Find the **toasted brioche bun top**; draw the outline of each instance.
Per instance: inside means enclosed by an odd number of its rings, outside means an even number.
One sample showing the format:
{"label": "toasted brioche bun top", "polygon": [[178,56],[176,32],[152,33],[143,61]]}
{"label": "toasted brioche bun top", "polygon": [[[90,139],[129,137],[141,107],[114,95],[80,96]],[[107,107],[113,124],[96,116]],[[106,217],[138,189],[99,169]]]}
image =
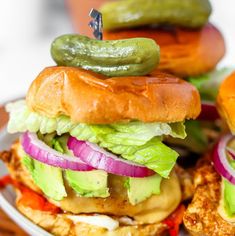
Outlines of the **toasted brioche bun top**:
{"label": "toasted brioche bun top", "polygon": [[210,23],[200,29],[194,30],[178,28],[176,27],[172,29],[152,28],[142,28],[123,30],[111,32],[104,32],[104,39],[121,39],[139,37],[151,38],[157,42],[161,49],[161,55],[160,64],[155,70],[159,70],[183,77],[200,75],[213,69],[225,54],[225,42],[222,35],[218,29]]}
{"label": "toasted brioche bun top", "polygon": [[121,77],[109,78],[83,69],[70,67],[50,67],[43,70],[33,82],[27,94],[27,104],[31,110],[39,113],[48,117],[56,117],[63,114],[68,116],[75,122],[95,124],[105,124],[133,120],[137,120],[145,122],[178,122],[187,119],[194,119],[200,114],[200,97],[198,91],[190,84],[182,80],[170,75],[158,73],[153,77]]}
{"label": "toasted brioche bun top", "polygon": [[217,107],[221,116],[226,119],[227,122],[232,132],[235,133],[235,72],[233,72],[229,77],[224,80],[220,87],[217,99]]}

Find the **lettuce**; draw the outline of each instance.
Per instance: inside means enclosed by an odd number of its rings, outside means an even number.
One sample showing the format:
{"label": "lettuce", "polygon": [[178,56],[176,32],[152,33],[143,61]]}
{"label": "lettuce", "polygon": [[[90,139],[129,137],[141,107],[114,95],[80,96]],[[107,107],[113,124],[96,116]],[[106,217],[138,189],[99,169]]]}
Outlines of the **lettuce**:
{"label": "lettuce", "polygon": [[[99,145],[106,148],[116,154],[118,154],[123,158],[139,164],[141,164],[153,170],[161,176],[167,179],[172,169],[173,168],[178,157],[178,153],[161,142],[161,139],[156,137],[141,146],[116,145],[111,145],[107,143],[100,141]],[[67,152],[65,148],[66,143],[64,137],[55,137],[52,142],[55,145],[51,146],[58,151],[63,150],[60,152]]]}
{"label": "lettuce", "polygon": [[142,145],[151,139],[155,136],[169,135],[173,137],[182,138],[186,138],[185,128],[182,122],[169,124],[165,123],[145,123],[137,121],[133,121],[128,123],[123,123],[107,125],[99,125],[77,124],[71,121],[69,117],[63,115],[56,118],[47,118],[29,110],[24,100],[22,100],[9,104],[5,107],[10,114],[10,118],[8,124],[8,132],[12,133],[29,131],[32,132],[38,132],[45,134],[55,132],[59,135],[66,133],[68,133],[82,140],[86,140],[97,143],[98,141],[98,136],[102,136],[107,142],[131,145]]}
{"label": "lettuce", "polygon": [[26,105],[25,101],[19,101],[8,105],[7,104],[7,109],[10,113],[10,119],[8,125],[8,132],[22,132],[26,131],[35,132],[39,132],[49,137],[47,143],[54,148],[62,150],[57,140],[55,139],[51,141],[55,134],[62,135],[60,134],[68,133],[78,139],[95,143],[109,150],[125,159],[144,165],[153,170],[163,177],[167,178],[175,163],[178,156],[177,153],[162,143],[161,138],[164,135],[169,135],[176,138],[186,138],[185,126],[182,122],[169,124],[165,123],[145,123],[138,121],[134,121],[127,123],[120,123],[105,125],[99,125],[77,124],[73,123],[68,117],[62,116],[55,118],[49,118],[41,116],[36,113],[30,112]]}
{"label": "lettuce", "polygon": [[201,95],[202,99],[202,100],[215,101],[217,96],[219,87],[222,82],[234,69],[232,68],[221,68],[223,69],[218,69],[213,71],[209,73],[194,77],[189,77],[188,79],[199,91]]}
{"label": "lettuce", "polygon": [[154,170],[157,173],[161,176],[165,178],[167,178],[169,175],[171,171],[174,166],[178,156],[178,153],[164,144],[158,139],[157,138],[153,138],[152,140],[148,142],[144,145],[139,147],[135,153],[131,154],[121,154],[122,157],[128,160],[144,165],[150,169]]}

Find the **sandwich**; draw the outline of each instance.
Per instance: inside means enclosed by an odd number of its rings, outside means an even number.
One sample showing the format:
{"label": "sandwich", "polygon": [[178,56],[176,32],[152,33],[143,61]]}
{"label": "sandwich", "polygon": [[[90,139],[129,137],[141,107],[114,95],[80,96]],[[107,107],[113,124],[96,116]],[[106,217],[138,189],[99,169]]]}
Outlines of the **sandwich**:
{"label": "sandwich", "polygon": [[202,111],[197,121],[186,121],[187,138],[183,140],[175,140],[170,138],[166,141],[181,154],[180,164],[185,166],[193,166],[195,162],[207,149],[212,147],[221,133],[226,132],[227,126],[221,120],[215,106],[215,102],[219,86],[223,79],[231,73],[232,69],[228,68],[216,69],[216,67],[225,54],[225,42],[220,30],[208,21],[212,11],[211,3],[207,0],[185,0],[181,1],[155,0],[123,0],[119,1],[105,3],[100,9],[103,15],[104,27],[104,39],[124,39],[136,37],[152,38],[161,47],[161,54],[160,63],[151,74],[153,75],[159,71],[167,72],[180,77],[195,85],[199,91],[202,99]]}
{"label": "sandwich", "polygon": [[184,223],[186,227],[192,235],[205,235],[230,236],[235,235],[235,210],[234,206],[235,183],[234,179],[235,175],[234,166],[234,161],[235,153],[234,148],[235,140],[233,135],[234,133],[235,122],[234,111],[235,79],[235,74],[234,72],[224,80],[219,90],[217,101],[217,106],[221,116],[227,123],[231,131],[223,135],[215,146],[213,152],[207,154],[204,158],[200,160],[195,171],[195,176],[194,181],[196,188],[192,202],[189,206],[184,216]]}
{"label": "sandwich", "polygon": [[[180,175],[176,173],[176,162],[178,154],[163,142],[163,137],[170,136],[176,139],[182,139],[186,137],[184,122],[189,119],[196,119],[200,112],[200,97],[196,88],[189,83],[174,76],[160,72],[152,76],[136,74],[144,74],[143,68],[150,69],[143,63],[156,64],[159,49],[155,42],[149,39],[135,39],[135,41],[102,42],[79,35],[66,35],[55,40],[52,45],[52,54],[58,65],[44,69],[31,84],[25,99],[8,104],[6,108],[9,113],[8,131],[12,133],[21,132],[21,137],[12,146],[10,151],[1,152],[0,156],[9,169],[10,176],[3,178],[0,184],[13,184],[17,193],[16,206],[29,219],[54,235],[62,236],[67,235],[105,235],[109,236],[132,235],[139,236],[164,235],[168,230],[172,236],[177,235],[183,217],[184,207],[181,203],[183,194]],[[123,54],[114,54],[106,53],[107,45],[128,45],[128,51],[137,50],[133,55],[144,55],[147,46],[134,48],[134,42],[143,43],[152,47],[145,57],[151,54],[151,58],[144,60],[137,59],[134,67],[132,62],[129,68],[136,76],[117,76],[127,72],[120,69],[120,64],[112,64],[123,59],[115,60]],[[95,57],[93,50],[98,42],[99,56]],[[102,61],[100,53],[110,56]],[[84,41],[86,46],[81,57],[80,47],[84,46]],[[116,77],[104,75],[116,71]],[[126,50],[121,50],[125,57],[129,57]],[[98,68],[101,73],[94,72]],[[112,70],[106,69],[112,66]],[[153,63],[148,60],[155,60]]]}
{"label": "sandwich", "polygon": [[159,70],[173,74],[183,78],[200,75],[205,73],[214,69],[217,64],[222,58],[225,52],[225,43],[221,32],[213,24],[208,23],[212,8],[208,0],[186,0],[173,2],[168,0],[161,1],[151,0],[146,1],[142,0],[135,1],[133,0],[123,0],[119,1],[105,3],[100,9],[103,17],[104,27],[104,39],[118,39],[140,37],[150,38],[156,41],[161,49],[161,60],[159,66],[155,68],[154,72]]}

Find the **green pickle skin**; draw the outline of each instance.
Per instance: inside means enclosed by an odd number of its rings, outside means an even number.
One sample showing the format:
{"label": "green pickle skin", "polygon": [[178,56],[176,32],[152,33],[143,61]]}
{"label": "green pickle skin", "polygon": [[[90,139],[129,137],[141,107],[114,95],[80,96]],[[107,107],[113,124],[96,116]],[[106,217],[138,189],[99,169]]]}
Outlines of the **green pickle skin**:
{"label": "green pickle skin", "polygon": [[137,38],[122,40],[100,40],[92,39],[82,35],[63,35],[55,39],[51,46],[51,53],[52,57],[57,64],[61,66],[71,66],[80,67],[84,69],[93,71],[110,77],[123,76],[138,76],[145,75],[154,70],[159,63],[160,57],[160,49],[156,42],[150,39],[144,38]]}
{"label": "green pickle skin", "polygon": [[122,0],[104,4],[100,10],[103,16],[104,28],[106,30],[115,30],[125,28],[130,28],[147,25],[171,25],[190,28],[196,28],[201,27],[206,24],[210,15],[212,11],[212,8],[209,0]]}

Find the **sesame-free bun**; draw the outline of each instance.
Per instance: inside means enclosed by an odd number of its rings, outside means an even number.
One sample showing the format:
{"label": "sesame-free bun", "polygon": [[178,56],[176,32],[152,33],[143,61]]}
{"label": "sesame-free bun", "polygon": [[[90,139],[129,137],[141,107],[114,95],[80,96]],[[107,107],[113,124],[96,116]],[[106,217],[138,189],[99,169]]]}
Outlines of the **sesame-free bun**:
{"label": "sesame-free bun", "polygon": [[48,67],[43,70],[33,82],[27,94],[27,104],[30,109],[43,115],[49,117],[56,117],[60,115],[67,115],[75,122],[95,124],[105,124],[133,120],[137,120],[145,122],[178,122],[187,119],[194,119],[200,114],[200,97],[198,92],[194,86],[187,82],[173,76],[161,73],[157,73],[153,76],[134,77],[121,77],[109,78],[99,74],[79,68],[69,67]]}
{"label": "sesame-free bun", "polygon": [[161,50],[161,54],[160,65],[156,69],[174,74],[183,77],[200,75],[213,69],[225,54],[225,43],[222,35],[218,29],[211,24],[206,24],[203,28],[195,30],[185,29],[175,27],[170,29],[158,28],[155,29],[151,28],[147,28],[133,29],[110,32],[104,32],[104,39],[119,39],[141,37],[151,38],[157,42]]}
{"label": "sesame-free bun", "polygon": [[235,134],[235,72],[234,72],[224,80],[221,85],[219,91],[217,99],[217,107],[221,116],[225,119],[230,128],[233,134],[234,132]]}

